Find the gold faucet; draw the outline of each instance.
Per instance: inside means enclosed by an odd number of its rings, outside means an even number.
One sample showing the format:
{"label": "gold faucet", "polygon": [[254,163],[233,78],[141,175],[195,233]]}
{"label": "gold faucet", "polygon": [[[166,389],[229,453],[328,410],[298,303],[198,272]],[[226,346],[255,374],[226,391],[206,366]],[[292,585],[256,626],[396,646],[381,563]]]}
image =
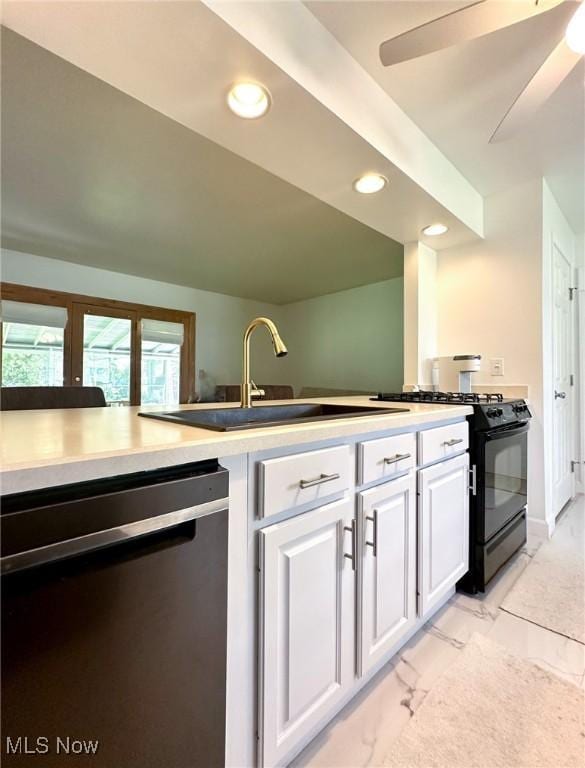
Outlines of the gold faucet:
{"label": "gold faucet", "polygon": [[264,394],[259,390],[257,390],[250,376],[250,339],[251,335],[256,328],[263,325],[267,328],[270,333],[275,355],[279,357],[285,356],[288,351],[280,336],[276,326],[269,318],[259,317],[251,321],[245,331],[243,339],[243,366],[241,392],[241,408],[252,408],[252,397]]}

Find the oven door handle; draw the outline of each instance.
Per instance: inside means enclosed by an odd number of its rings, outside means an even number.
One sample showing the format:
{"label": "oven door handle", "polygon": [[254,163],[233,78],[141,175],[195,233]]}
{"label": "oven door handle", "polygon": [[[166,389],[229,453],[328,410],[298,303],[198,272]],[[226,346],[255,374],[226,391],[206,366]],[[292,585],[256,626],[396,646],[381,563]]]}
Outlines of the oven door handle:
{"label": "oven door handle", "polygon": [[477,496],[477,465],[473,464],[469,469],[469,475],[470,481],[469,490],[472,496]]}
{"label": "oven door handle", "polygon": [[524,423],[520,425],[511,425],[507,427],[502,427],[483,433],[483,437],[487,441],[497,440],[522,434],[528,432],[529,428],[529,423]]}

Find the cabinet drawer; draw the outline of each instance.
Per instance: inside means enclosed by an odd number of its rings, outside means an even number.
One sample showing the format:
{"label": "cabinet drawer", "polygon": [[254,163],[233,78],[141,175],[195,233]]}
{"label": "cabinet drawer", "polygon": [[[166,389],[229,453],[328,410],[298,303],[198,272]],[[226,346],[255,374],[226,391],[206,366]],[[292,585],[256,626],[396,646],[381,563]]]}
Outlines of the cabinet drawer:
{"label": "cabinet drawer", "polygon": [[258,504],[260,517],[266,517],[302,505],[323,499],[346,490],[351,485],[350,470],[350,446],[343,445],[324,449],[260,461],[258,469],[258,485],[259,491]]}
{"label": "cabinet drawer", "polygon": [[389,479],[410,469],[416,465],[416,439],[415,434],[410,433],[361,442],[358,447],[358,480],[361,485],[385,478]]}
{"label": "cabinet drawer", "polygon": [[419,433],[419,465],[423,466],[462,452],[468,449],[469,443],[469,432],[467,420],[446,426],[423,431]]}

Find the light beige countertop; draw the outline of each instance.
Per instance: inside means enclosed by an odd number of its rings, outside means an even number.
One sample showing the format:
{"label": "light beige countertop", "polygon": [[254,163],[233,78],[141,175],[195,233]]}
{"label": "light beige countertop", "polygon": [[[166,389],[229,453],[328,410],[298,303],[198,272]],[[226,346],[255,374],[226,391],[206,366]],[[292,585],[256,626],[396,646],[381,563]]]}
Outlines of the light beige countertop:
{"label": "light beige countertop", "polygon": [[[0,491],[2,495],[176,465],[202,460],[246,453],[267,449],[321,441],[388,430],[406,431],[450,420],[461,419],[472,413],[472,407],[440,404],[377,403],[364,396],[302,400],[270,401],[270,405],[306,402],[344,404],[360,406],[406,408],[408,412],[269,427],[221,432],[139,417],[138,411],[178,411],[178,407],[122,407],[0,412],[1,461],[0,472]],[[236,404],[206,404],[180,406],[188,409],[236,406]]]}

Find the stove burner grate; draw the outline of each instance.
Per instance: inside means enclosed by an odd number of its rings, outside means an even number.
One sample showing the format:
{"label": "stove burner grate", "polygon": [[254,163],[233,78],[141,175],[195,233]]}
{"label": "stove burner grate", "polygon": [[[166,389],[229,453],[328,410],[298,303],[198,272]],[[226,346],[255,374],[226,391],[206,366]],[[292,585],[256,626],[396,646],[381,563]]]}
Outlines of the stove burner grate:
{"label": "stove burner grate", "polygon": [[501,393],[471,393],[449,392],[438,392],[432,391],[420,390],[418,391],[395,393],[378,393],[377,399],[383,401],[392,401],[432,403],[454,403],[471,404],[494,403],[502,402],[504,398]]}

